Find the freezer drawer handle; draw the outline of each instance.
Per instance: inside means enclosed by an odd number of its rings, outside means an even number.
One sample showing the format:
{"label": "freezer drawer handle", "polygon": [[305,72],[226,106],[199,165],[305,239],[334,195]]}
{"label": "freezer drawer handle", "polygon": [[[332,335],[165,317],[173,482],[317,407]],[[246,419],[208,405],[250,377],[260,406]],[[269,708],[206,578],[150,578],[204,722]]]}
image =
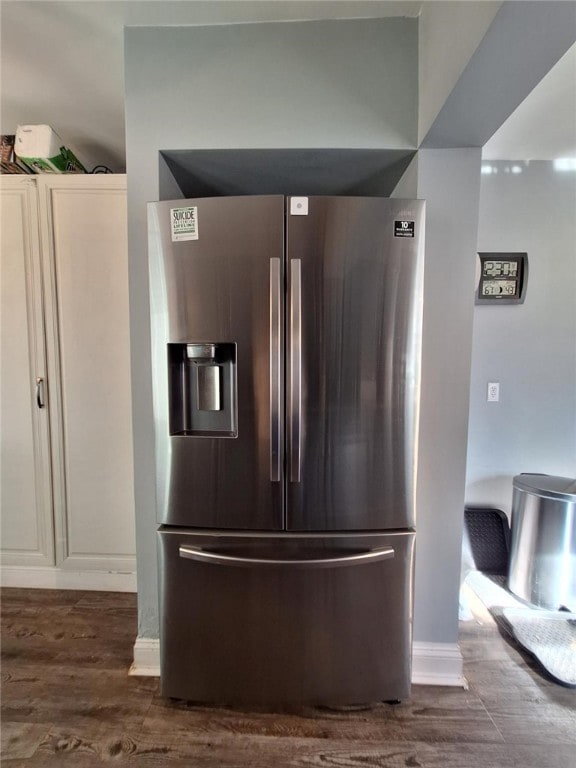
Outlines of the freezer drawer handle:
{"label": "freezer drawer handle", "polygon": [[183,545],[178,548],[180,557],[206,563],[244,567],[276,567],[313,568],[344,567],[394,558],[394,549],[390,547],[342,556],[335,557],[304,559],[272,559],[245,557],[223,554]]}
{"label": "freezer drawer handle", "polygon": [[282,442],[281,419],[280,415],[281,407],[281,316],[281,289],[280,258],[270,258],[270,265],[270,478],[271,482],[279,482],[281,478],[280,465],[282,453],[281,447]]}
{"label": "freezer drawer handle", "polygon": [[289,405],[290,455],[290,482],[301,482],[301,455],[302,409],[301,396],[302,392],[301,379],[302,350],[301,346],[302,336],[301,271],[301,259],[292,259],[291,264],[291,291],[290,314],[290,382]]}

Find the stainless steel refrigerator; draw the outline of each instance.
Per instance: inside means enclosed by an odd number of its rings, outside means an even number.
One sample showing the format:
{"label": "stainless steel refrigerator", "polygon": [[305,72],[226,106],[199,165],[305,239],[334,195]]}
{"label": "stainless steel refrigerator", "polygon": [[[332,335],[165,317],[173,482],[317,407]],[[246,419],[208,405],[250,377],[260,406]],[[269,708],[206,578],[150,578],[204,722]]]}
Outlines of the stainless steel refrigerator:
{"label": "stainless steel refrigerator", "polygon": [[364,197],[286,197],[274,195],[175,200],[149,204],[149,244],[160,591],[161,690],[166,696],[230,704],[297,702],[342,705],[406,698],[410,689],[415,475],[419,394],[424,230],[424,202]]}

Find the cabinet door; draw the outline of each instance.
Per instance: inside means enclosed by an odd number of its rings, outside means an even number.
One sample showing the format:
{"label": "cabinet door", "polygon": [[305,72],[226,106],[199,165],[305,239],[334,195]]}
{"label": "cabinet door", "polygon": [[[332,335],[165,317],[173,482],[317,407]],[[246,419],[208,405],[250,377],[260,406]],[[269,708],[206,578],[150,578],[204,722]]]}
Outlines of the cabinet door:
{"label": "cabinet door", "polygon": [[34,182],[24,179],[3,179],[1,193],[1,340],[1,421],[2,427],[1,456],[2,560],[4,565],[50,565],[54,562],[47,404],[48,392],[36,391],[37,379],[41,387],[46,378],[38,229],[37,199]]}
{"label": "cabinet door", "polygon": [[128,283],[125,176],[55,176],[38,178],[45,264],[50,371],[58,417],[51,426],[55,473],[55,518],[58,561],[66,568],[77,570],[135,570],[135,548],[129,346]]}

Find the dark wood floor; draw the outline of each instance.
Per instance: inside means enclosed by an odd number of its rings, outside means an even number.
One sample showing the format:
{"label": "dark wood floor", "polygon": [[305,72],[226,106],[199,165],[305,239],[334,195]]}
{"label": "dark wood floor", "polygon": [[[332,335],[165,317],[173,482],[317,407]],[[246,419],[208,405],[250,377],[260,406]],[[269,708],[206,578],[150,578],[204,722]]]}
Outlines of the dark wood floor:
{"label": "dark wood floor", "polygon": [[72,766],[83,768],[105,764],[151,768],[185,766],[196,768],[282,768],[365,768],[410,766],[420,768],[568,768],[576,767],[576,692],[543,679],[531,661],[500,637],[488,614],[462,625],[461,639],[469,690],[414,685],[411,699],[397,706],[382,704],[369,711],[339,713],[310,708],[291,713],[277,714],[188,706],[160,699],[157,679],[128,677],[136,626],[136,602],[133,594],[7,589],[2,591],[2,765],[45,768]]}

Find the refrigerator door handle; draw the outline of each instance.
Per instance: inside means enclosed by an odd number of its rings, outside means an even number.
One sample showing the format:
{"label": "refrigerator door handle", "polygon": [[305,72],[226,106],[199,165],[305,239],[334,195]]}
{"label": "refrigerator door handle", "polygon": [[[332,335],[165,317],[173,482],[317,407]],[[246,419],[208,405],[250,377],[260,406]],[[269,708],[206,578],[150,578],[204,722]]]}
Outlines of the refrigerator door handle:
{"label": "refrigerator door handle", "polygon": [[288,416],[290,440],[290,482],[301,482],[301,437],[302,425],[301,400],[302,390],[301,386],[302,340],[301,259],[294,259],[290,263],[291,267],[290,324],[290,373],[289,412]]}
{"label": "refrigerator door handle", "polygon": [[272,559],[237,556],[208,551],[195,547],[180,545],[179,550],[180,557],[204,563],[244,567],[279,567],[312,568],[342,567],[386,560],[394,557],[394,549],[390,547],[334,557],[303,559]]}
{"label": "refrigerator door handle", "polygon": [[281,419],[281,273],[281,263],[279,258],[270,258],[270,265],[270,482],[279,482],[281,478],[282,434]]}

